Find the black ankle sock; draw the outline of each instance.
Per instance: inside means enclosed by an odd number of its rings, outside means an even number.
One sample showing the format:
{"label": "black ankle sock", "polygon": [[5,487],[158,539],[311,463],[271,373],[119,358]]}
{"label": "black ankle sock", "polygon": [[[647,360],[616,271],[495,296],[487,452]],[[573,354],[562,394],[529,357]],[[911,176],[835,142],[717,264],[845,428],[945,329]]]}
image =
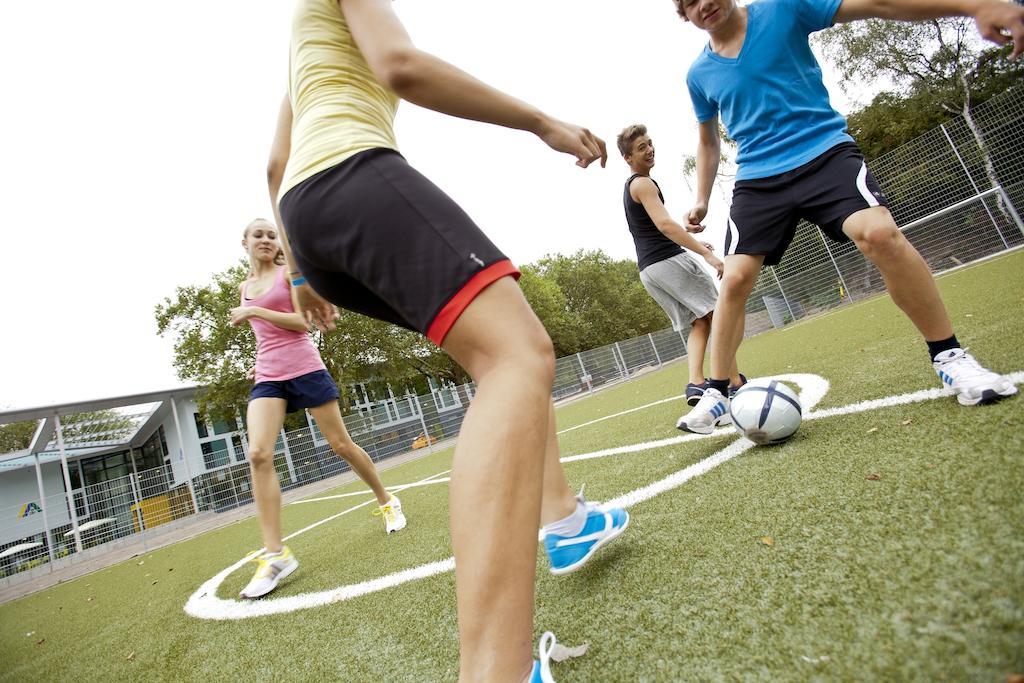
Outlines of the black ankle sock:
{"label": "black ankle sock", "polygon": [[961,348],[959,343],[954,333],[954,335],[945,340],[933,341],[926,341],[931,359],[934,359],[939,354],[945,351],[955,348]]}
{"label": "black ankle sock", "polygon": [[713,388],[719,391],[724,396],[728,396],[729,379],[709,379],[707,380],[708,384],[708,388]]}

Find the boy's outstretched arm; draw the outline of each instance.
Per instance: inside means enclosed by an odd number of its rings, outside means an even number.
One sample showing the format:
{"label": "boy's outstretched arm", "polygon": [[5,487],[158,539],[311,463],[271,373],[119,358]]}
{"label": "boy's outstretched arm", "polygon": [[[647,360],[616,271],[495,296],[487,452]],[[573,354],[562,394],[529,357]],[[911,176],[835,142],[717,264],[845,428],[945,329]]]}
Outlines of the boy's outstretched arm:
{"label": "boy's outstretched arm", "polygon": [[693,233],[701,232],[704,228],[702,222],[707,213],[710,196],[721,158],[721,144],[718,125],[718,116],[714,116],[709,120],[699,124],[699,141],[696,155],[697,195],[695,204],[688,214],[686,230]]}
{"label": "boy's outstretched arm", "polygon": [[723,272],[723,263],[713,253],[709,245],[696,239],[681,225],[672,218],[659,197],[657,189],[653,181],[647,177],[641,177],[633,181],[630,186],[630,193],[634,200],[642,204],[650,219],[665,236],[680,246],[696,253],[704,258],[707,263],[713,267],[721,279]]}
{"label": "boy's outstretched arm", "polygon": [[353,37],[374,74],[385,85],[402,98],[417,105],[449,115],[532,132],[553,149],[576,156],[578,166],[585,167],[597,159],[604,167],[607,159],[605,143],[586,129],[554,119],[533,106],[491,87],[441,59],[416,48],[391,6],[391,0],[338,0]]}
{"label": "boy's outstretched arm", "polygon": [[834,23],[843,23],[866,18],[876,18],[913,21],[955,16],[968,16],[974,19],[983,38],[1002,45],[1012,42],[1014,46],[1011,56],[1017,58],[1024,50],[1024,6],[998,0],[843,0],[833,18]]}

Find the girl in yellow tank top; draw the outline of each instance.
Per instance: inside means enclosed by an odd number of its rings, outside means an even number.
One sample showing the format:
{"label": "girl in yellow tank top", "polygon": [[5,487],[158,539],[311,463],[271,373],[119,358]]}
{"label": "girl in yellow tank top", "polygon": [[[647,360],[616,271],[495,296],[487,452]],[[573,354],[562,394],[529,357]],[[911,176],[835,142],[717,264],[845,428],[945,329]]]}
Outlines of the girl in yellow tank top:
{"label": "girl in yellow tank top", "polygon": [[493,88],[415,46],[387,0],[299,0],[292,27],[288,96],[282,105],[268,172],[269,191],[287,235],[284,244],[298,300],[308,320],[326,330],[333,328],[333,308],[326,300],[425,333],[465,368],[479,388],[464,421],[455,453],[450,495],[460,647],[460,680],[516,683],[552,680],[547,659],[554,636],[544,635],[541,662],[532,660],[533,590],[539,519],[553,574],[574,571],[627,527],[628,516],[623,509],[604,510],[572,494],[559,460],[551,395],[554,361],[551,341],[516,284],[514,266],[444,193],[410,167],[397,152],[392,124],[399,98],[445,114],[531,132],[551,148],[572,155],[581,168],[608,157],[604,142],[585,129],[556,119],[534,107]]}

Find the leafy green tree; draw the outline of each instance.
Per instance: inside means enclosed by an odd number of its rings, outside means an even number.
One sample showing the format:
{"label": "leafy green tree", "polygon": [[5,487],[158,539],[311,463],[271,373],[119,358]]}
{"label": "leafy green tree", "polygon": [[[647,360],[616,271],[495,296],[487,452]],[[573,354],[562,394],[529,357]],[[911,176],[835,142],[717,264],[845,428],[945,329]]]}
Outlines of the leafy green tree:
{"label": "leafy green tree", "polygon": [[31,420],[0,425],[0,453],[8,453],[28,448],[35,431],[38,421]]}
{"label": "leafy green tree", "polygon": [[[940,111],[947,116],[962,115],[984,155],[985,169],[993,185],[998,184],[995,168],[981,132],[972,115],[972,108],[981,101],[1020,82],[1024,69],[1018,60],[1008,60],[1010,46],[985,49],[972,20],[967,18],[947,18],[918,22],[901,22],[873,19],[842,24],[819,34],[816,39],[822,46],[827,56],[842,75],[844,89],[888,80],[895,85],[897,92],[891,96],[876,100],[871,106],[877,108],[852,121],[852,130],[865,129],[876,134],[888,135],[892,145],[907,141],[902,137],[934,127]],[[891,117],[901,99],[907,106],[906,119],[921,116],[920,123],[886,124],[883,117],[888,113]],[[885,149],[884,145],[870,144],[873,151]]]}
{"label": "leafy green tree", "polygon": [[[247,276],[250,266],[243,262],[214,275],[208,284],[178,287],[173,298],[168,297],[155,308],[158,335],[172,334],[174,338],[174,365],[180,378],[201,385],[196,401],[203,416],[231,420],[245,404],[252,382],[246,377],[256,358],[256,342],[249,325],[232,326],[229,320],[229,309],[239,305],[239,285]],[[349,384],[364,381],[404,384],[411,378],[426,374],[441,378],[458,379],[460,371],[448,358],[420,335],[343,309],[335,331],[325,334],[311,333],[326,366],[347,400]]]}
{"label": "leafy green tree", "polygon": [[522,266],[519,283],[525,297],[551,337],[557,357],[575,353],[582,350],[580,336],[582,329],[581,321],[568,307],[566,298],[557,282],[544,276],[540,269],[533,265]]}
{"label": "leafy green tree", "polygon": [[[730,137],[724,125],[719,120],[718,129],[722,144],[720,152],[719,164],[715,180],[725,199],[729,200],[727,183],[735,178],[735,166],[733,162],[737,149],[737,142]],[[682,168],[684,180],[692,194],[696,192],[697,156],[684,154]]]}
{"label": "leafy green tree", "polygon": [[566,355],[580,350],[593,348],[663,328],[667,322],[665,314],[640,283],[636,262],[628,259],[613,260],[601,250],[589,251],[581,250],[572,255],[548,255],[530,267],[533,273],[555,284],[561,292],[561,299],[551,294],[552,301],[559,306],[564,298],[564,314],[557,318],[558,322],[565,325],[565,329],[559,329],[551,336],[566,346],[556,346],[556,355]]}

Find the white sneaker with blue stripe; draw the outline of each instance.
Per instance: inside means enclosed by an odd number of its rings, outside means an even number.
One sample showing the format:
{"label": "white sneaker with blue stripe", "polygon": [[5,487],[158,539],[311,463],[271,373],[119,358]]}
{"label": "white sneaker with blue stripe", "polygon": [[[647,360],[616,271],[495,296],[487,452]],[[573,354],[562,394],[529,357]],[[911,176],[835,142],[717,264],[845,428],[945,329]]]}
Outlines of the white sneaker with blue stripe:
{"label": "white sneaker with blue stripe", "polygon": [[1009,379],[983,367],[964,349],[955,348],[937,354],[933,360],[933,367],[943,384],[952,389],[960,404],[966,406],[991,403],[1017,393],[1017,389]]}
{"label": "white sneaker with blue stripe", "polygon": [[681,417],[677,423],[677,428],[684,431],[700,434],[711,434],[717,426],[731,424],[731,419],[729,411],[729,398],[725,397],[716,389],[708,387],[698,403],[688,414]]}
{"label": "white sneaker with blue stripe", "polygon": [[586,643],[577,647],[566,647],[557,643],[555,636],[550,631],[543,634],[538,645],[539,660],[535,660],[531,675],[527,683],[555,683],[550,670],[550,661],[562,662],[567,659],[583,656],[589,648]]}
{"label": "white sneaker with blue stripe", "polygon": [[580,496],[579,500],[586,506],[587,515],[585,523],[579,532],[570,536],[555,534],[542,529],[542,539],[551,564],[551,573],[555,575],[567,574],[580,568],[602,547],[617,537],[629,526],[629,514],[622,508],[606,508],[594,502],[584,502]]}
{"label": "white sneaker with blue stripe", "polygon": [[543,634],[540,640],[538,647],[539,660],[535,660],[532,674],[528,683],[555,683],[550,670],[550,657],[556,643],[555,635],[549,631]]}

